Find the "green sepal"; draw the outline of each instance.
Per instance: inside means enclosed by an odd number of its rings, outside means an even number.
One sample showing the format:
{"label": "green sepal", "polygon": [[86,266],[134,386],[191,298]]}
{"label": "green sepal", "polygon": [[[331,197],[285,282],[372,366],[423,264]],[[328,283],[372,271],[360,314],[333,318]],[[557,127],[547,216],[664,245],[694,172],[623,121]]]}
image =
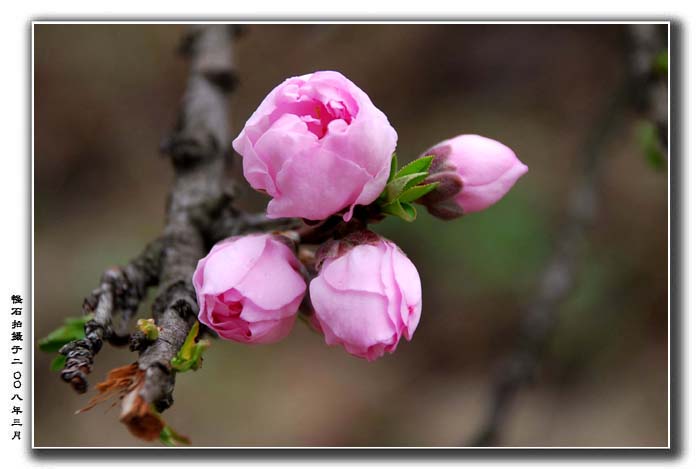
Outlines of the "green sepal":
{"label": "green sepal", "polygon": [[412,204],[396,200],[393,202],[382,206],[382,212],[386,214],[398,216],[400,218],[405,221],[411,222],[415,220],[417,216],[417,212],[415,208]]}
{"label": "green sepal", "polygon": [[416,200],[430,192],[440,184],[438,182],[434,182],[434,183],[419,185],[410,188],[402,192],[398,198],[399,201],[408,203]]}
{"label": "green sepal", "polygon": [[84,328],[86,323],[93,318],[93,315],[86,315],[81,317],[74,317],[66,318],[63,325],[51,332],[45,337],[39,340],[38,344],[41,351],[48,352],[56,352],[64,345],[75,340],[83,339],[85,336]]}
{"label": "green sepal", "polygon": [[199,322],[196,320],[193,326],[187,336],[183,345],[175,357],[171,358],[171,365],[174,370],[178,372],[184,372],[190,370],[196,370],[200,368],[202,363],[202,357],[204,350],[210,346],[210,342],[207,340],[195,341],[199,331]]}

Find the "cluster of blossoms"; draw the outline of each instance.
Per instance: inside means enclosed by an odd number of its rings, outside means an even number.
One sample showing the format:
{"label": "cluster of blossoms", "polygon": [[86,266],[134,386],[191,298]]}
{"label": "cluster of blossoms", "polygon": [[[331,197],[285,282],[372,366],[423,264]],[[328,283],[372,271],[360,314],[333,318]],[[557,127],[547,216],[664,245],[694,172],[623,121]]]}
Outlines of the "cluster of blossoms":
{"label": "cluster of blossoms", "polygon": [[[394,154],[398,136],[386,117],[357,86],[338,72],[325,71],[288,79],[268,93],[232,145],[243,158],[244,176],[251,186],[272,196],[267,208],[267,218],[301,218],[305,226],[298,231],[257,233],[229,238],[215,245],[206,257],[199,261],[193,280],[200,309],[199,320],[224,339],[251,344],[273,343],[289,335],[297,317],[305,318],[314,329],[323,334],[328,345],[341,345],[351,354],[371,361],[395,350],[401,337],[411,341],[421,315],[421,285],[418,271],[403,251],[394,243],[366,229],[367,224],[393,214],[410,221],[415,217],[414,200],[435,216],[446,220],[484,209],[501,199],[527,169],[510,149],[497,141],[475,135],[463,135],[438,143],[417,160],[397,171]],[[306,245],[304,233],[315,231],[325,233],[325,238]]]}

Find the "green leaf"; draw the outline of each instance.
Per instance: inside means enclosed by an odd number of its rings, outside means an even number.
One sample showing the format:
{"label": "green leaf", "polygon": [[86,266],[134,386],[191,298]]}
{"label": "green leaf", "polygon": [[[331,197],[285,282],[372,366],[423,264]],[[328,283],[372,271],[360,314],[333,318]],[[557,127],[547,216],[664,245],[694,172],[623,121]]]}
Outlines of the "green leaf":
{"label": "green leaf", "polygon": [[411,222],[415,220],[417,216],[417,213],[416,208],[411,204],[402,202],[400,203],[405,215],[403,219],[406,221]]}
{"label": "green leaf", "polygon": [[187,336],[183,345],[177,355],[185,359],[191,359],[193,355],[194,347],[196,344],[195,340],[199,332],[199,322],[196,320]]}
{"label": "green leaf", "polygon": [[397,171],[398,163],[397,154],[393,153],[391,161],[390,173],[389,176],[388,181],[391,181],[395,176]]}
{"label": "green leaf", "polygon": [[416,200],[430,192],[440,184],[437,182],[428,184],[415,186],[403,191],[399,196],[398,199],[401,202],[412,202]]}
{"label": "green leaf", "polygon": [[146,337],[150,341],[154,341],[158,339],[160,329],[155,324],[154,319],[139,319],[137,322],[137,327]]}
{"label": "green leaf", "polygon": [[66,318],[64,321],[64,325],[56,329],[43,338],[38,341],[40,350],[47,352],[56,352],[64,345],[72,341],[82,339],[85,337],[84,327],[87,322],[92,319],[93,315],[85,315],[87,316]]}
{"label": "green leaf", "polygon": [[412,204],[399,201],[400,200],[395,200],[394,202],[386,204],[382,206],[382,211],[383,213],[396,216],[406,221],[411,222],[415,220],[417,216],[417,213],[415,208]]}
{"label": "green leaf", "polygon": [[411,174],[418,173],[428,172],[433,160],[434,156],[432,155],[428,155],[417,159],[409,163],[403,167],[396,173],[395,178],[397,178]]}
{"label": "green leaf", "polygon": [[434,157],[430,155],[419,158],[406,165],[397,171],[398,160],[395,153],[392,157],[390,173],[387,183],[379,198],[380,202],[384,204],[390,203],[397,199],[403,192],[410,188],[419,184],[429,175],[428,171],[432,163]]}
{"label": "green leaf", "polygon": [[389,176],[387,180],[387,184],[384,188],[378,199],[386,202],[388,196],[387,194],[388,188],[387,190],[388,185],[396,175],[397,168],[398,162],[396,153],[393,153],[392,156]]}
{"label": "green leaf", "polygon": [[176,372],[184,372],[190,370],[196,370],[201,367],[203,351],[211,345],[208,340],[202,340],[196,343],[195,341],[199,331],[199,322],[196,321],[185,340],[184,344],[178,352],[176,356],[172,358],[171,365]]}
{"label": "green leaf", "polygon": [[173,428],[169,426],[155,407],[155,405],[151,404],[150,409],[150,413],[161,422],[163,426],[160,432],[159,437],[160,440],[164,445],[174,447],[178,443],[190,445],[192,441],[186,436],[178,433]]}
{"label": "green leaf", "polygon": [[177,443],[190,445],[191,443],[190,439],[187,437],[178,433],[169,426],[165,424],[159,435],[160,440],[164,445],[172,447],[177,446]]}
{"label": "green leaf", "polygon": [[54,359],[51,363],[50,366],[51,371],[55,372],[59,372],[64,368],[66,361],[66,356],[59,354]]}
{"label": "green leaf", "polygon": [[402,176],[398,176],[387,184],[386,189],[386,199],[388,203],[390,203],[397,199],[404,191],[422,182],[430,174],[427,172],[421,172],[417,173],[412,173]]}

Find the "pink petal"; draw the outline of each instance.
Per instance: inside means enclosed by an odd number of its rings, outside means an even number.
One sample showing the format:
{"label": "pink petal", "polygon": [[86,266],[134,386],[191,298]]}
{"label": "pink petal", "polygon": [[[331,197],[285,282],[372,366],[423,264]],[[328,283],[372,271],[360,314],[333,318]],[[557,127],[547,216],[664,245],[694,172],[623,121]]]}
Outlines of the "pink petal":
{"label": "pink petal", "polygon": [[217,294],[222,293],[234,287],[251,269],[263,252],[266,242],[266,237],[262,235],[251,235],[239,238],[235,242],[229,243],[217,251],[215,255],[208,256],[204,265],[202,278],[203,282],[200,294]]}
{"label": "pink petal", "polygon": [[284,164],[277,177],[277,185],[281,195],[269,202],[267,213],[270,218],[295,217],[302,213],[306,219],[321,220],[347,207],[356,200],[365,184],[372,178],[366,171],[357,165],[322,149],[293,154]]}
{"label": "pink petal", "polygon": [[360,245],[353,248],[346,254],[324,265],[323,272],[323,279],[337,290],[352,290],[384,294],[381,281],[381,264],[384,250],[376,246],[368,245]]}
{"label": "pink petal", "polygon": [[324,330],[329,329],[341,340],[344,346],[351,344],[355,347],[367,348],[379,342],[390,343],[395,335],[395,330],[386,313],[386,298],[376,293],[355,291],[343,292],[334,289],[321,277],[317,277],[311,281],[310,288],[311,300],[318,319]]}
{"label": "pink petal", "polygon": [[260,308],[266,310],[273,310],[281,308],[301,298],[306,289],[306,284],[300,273],[291,266],[286,257],[286,252],[291,252],[289,248],[269,237],[266,237],[264,250],[237,285],[236,288],[242,296],[251,301]]}

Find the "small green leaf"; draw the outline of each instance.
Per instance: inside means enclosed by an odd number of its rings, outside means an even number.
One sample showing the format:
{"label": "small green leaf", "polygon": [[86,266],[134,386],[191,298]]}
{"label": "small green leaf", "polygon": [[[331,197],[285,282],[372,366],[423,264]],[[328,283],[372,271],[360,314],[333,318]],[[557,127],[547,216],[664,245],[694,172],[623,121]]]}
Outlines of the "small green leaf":
{"label": "small green leaf", "polygon": [[167,424],[159,412],[156,410],[155,405],[151,404],[150,409],[151,414],[161,422],[163,426],[160,432],[159,437],[160,440],[164,445],[174,447],[178,443],[190,445],[192,441],[187,436],[180,434]]}
{"label": "small green leaf", "polygon": [[412,161],[403,167],[396,173],[395,178],[397,178],[411,174],[418,173],[428,172],[433,160],[434,156],[432,155],[427,155]]}
{"label": "small green leaf", "polygon": [[417,216],[417,213],[415,208],[412,204],[399,201],[398,199],[393,202],[382,206],[382,211],[383,213],[396,216],[406,221],[411,222],[415,220]]}
{"label": "small green leaf", "polygon": [[54,359],[51,363],[50,366],[51,371],[55,372],[59,372],[64,368],[66,361],[66,356],[59,354]]}
{"label": "small green leaf", "polygon": [[177,443],[189,445],[192,443],[189,438],[185,436],[178,433],[169,426],[165,424],[159,435],[160,440],[164,445],[172,447],[177,446]]}
{"label": "small green leaf", "polygon": [[403,219],[406,221],[411,222],[415,220],[417,216],[417,212],[415,207],[412,204],[408,203],[400,202],[401,206],[404,211],[405,216]]}
{"label": "small green leaf", "polygon": [[423,181],[430,174],[427,172],[421,172],[417,173],[413,173],[397,177],[388,183],[386,187],[386,199],[388,203],[390,203],[397,199],[401,194],[401,193]]}
{"label": "small green leaf", "polygon": [[412,202],[416,200],[430,192],[440,184],[437,182],[423,185],[418,185],[410,188],[404,191],[399,195],[398,200],[401,202]]}
{"label": "small green leaf", "polygon": [[137,328],[143,333],[149,341],[154,341],[158,339],[159,333],[159,327],[155,325],[154,319],[139,319],[137,322]]}
{"label": "small green leaf", "polygon": [[203,351],[211,345],[208,340],[195,341],[199,331],[199,322],[196,321],[185,340],[184,344],[178,352],[176,356],[172,358],[171,365],[176,372],[184,372],[190,370],[196,370],[201,367]]}
{"label": "small green leaf", "polygon": [[85,315],[87,316],[66,318],[64,321],[64,325],[54,330],[45,337],[40,339],[38,343],[40,350],[47,352],[56,352],[64,345],[72,341],[81,339],[85,337],[84,327],[87,322],[92,319],[93,315]]}
{"label": "small green leaf", "polygon": [[394,177],[396,175],[398,164],[397,154],[393,153],[391,161],[390,173],[389,176],[388,181],[391,181]]}
{"label": "small green leaf", "polygon": [[183,345],[178,355],[182,354],[183,358],[188,359],[192,357],[195,341],[199,331],[199,322],[196,320],[187,336]]}
{"label": "small green leaf", "polygon": [[397,171],[398,160],[395,153],[392,157],[390,173],[387,183],[379,198],[380,204],[387,204],[392,202],[398,198],[403,192],[419,184],[429,175],[428,171],[432,163],[434,157],[430,155],[419,158],[406,165]]}

